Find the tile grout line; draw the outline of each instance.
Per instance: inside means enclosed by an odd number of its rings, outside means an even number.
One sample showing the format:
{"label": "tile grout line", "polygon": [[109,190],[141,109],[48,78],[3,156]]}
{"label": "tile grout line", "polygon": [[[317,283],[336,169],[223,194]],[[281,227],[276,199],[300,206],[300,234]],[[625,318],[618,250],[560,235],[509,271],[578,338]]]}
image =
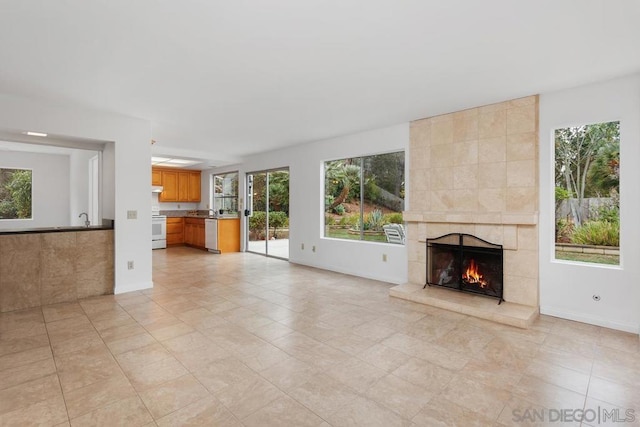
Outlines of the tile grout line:
{"label": "tile grout line", "polygon": [[44,315],[43,307],[39,307],[47,333],[47,338],[48,340],[52,358],[56,369],[56,376],[59,388],[60,388],[60,393],[62,396],[65,407],[65,411],[67,416],[67,422],[71,425],[71,420],[68,409],[67,401],[61,382],[58,372],[58,367],[55,355],[53,351],[53,347],[51,343],[51,339],[50,337],[48,323]]}

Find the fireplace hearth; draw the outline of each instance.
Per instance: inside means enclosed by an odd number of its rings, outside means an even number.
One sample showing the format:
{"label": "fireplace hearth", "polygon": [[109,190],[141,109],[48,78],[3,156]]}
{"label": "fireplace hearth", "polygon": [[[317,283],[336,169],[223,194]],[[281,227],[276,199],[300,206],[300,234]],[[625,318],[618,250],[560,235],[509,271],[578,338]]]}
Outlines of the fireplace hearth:
{"label": "fireplace hearth", "polygon": [[503,300],[503,246],[491,243],[472,235],[461,233],[451,233],[432,239],[427,239],[426,244],[426,283],[423,288],[427,286],[438,286],[460,291],[482,295],[499,299],[499,305]]}

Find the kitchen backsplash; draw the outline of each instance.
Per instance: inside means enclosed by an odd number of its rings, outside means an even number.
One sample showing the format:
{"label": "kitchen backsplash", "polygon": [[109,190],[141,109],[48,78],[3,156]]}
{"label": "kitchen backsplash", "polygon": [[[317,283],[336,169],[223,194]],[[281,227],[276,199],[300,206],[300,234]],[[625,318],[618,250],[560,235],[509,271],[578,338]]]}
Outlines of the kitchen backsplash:
{"label": "kitchen backsplash", "polygon": [[159,193],[152,193],[152,206],[159,206],[160,210],[165,210],[163,211],[172,210],[194,210],[199,208],[199,203],[192,203],[182,202],[178,203],[166,202],[159,202]]}
{"label": "kitchen backsplash", "polygon": [[157,205],[160,207],[160,210],[195,210],[199,208],[199,203],[175,203],[161,202]]}
{"label": "kitchen backsplash", "polygon": [[160,215],[172,217],[179,217],[191,215],[197,215],[208,216],[209,212],[208,210],[184,209],[168,209],[164,210],[161,206]]}

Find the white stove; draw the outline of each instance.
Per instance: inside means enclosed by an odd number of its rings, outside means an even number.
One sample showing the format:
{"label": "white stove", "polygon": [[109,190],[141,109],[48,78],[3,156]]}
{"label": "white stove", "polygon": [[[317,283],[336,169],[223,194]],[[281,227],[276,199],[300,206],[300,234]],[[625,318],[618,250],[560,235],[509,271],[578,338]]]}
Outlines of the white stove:
{"label": "white stove", "polygon": [[159,214],[159,206],[152,206],[152,249],[161,249],[166,248],[166,216]]}

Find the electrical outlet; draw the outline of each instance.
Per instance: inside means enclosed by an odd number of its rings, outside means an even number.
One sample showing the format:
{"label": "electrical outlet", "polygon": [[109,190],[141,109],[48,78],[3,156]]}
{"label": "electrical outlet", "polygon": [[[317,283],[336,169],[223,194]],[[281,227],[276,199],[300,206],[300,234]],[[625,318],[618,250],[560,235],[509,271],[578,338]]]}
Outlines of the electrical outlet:
{"label": "electrical outlet", "polygon": [[312,252],[314,252],[315,254],[316,250],[316,246],[314,246],[316,245],[312,246]]}
{"label": "electrical outlet", "polygon": [[133,270],[134,268],[134,261],[132,260],[128,261],[127,264],[128,270]]}
{"label": "electrical outlet", "polygon": [[137,210],[128,210],[127,213],[127,219],[137,219]]}
{"label": "electrical outlet", "polygon": [[179,203],[177,206],[177,209],[180,209],[181,207],[181,206]]}
{"label": "electrical outlet", "polygon": [[304,243],[302,243],[301,246],[301,250],[304,250]]}
{"label": "electrical outlet", "polygon": [[382,260],[383,262],[387,262],[387,254],[382,254]]}

